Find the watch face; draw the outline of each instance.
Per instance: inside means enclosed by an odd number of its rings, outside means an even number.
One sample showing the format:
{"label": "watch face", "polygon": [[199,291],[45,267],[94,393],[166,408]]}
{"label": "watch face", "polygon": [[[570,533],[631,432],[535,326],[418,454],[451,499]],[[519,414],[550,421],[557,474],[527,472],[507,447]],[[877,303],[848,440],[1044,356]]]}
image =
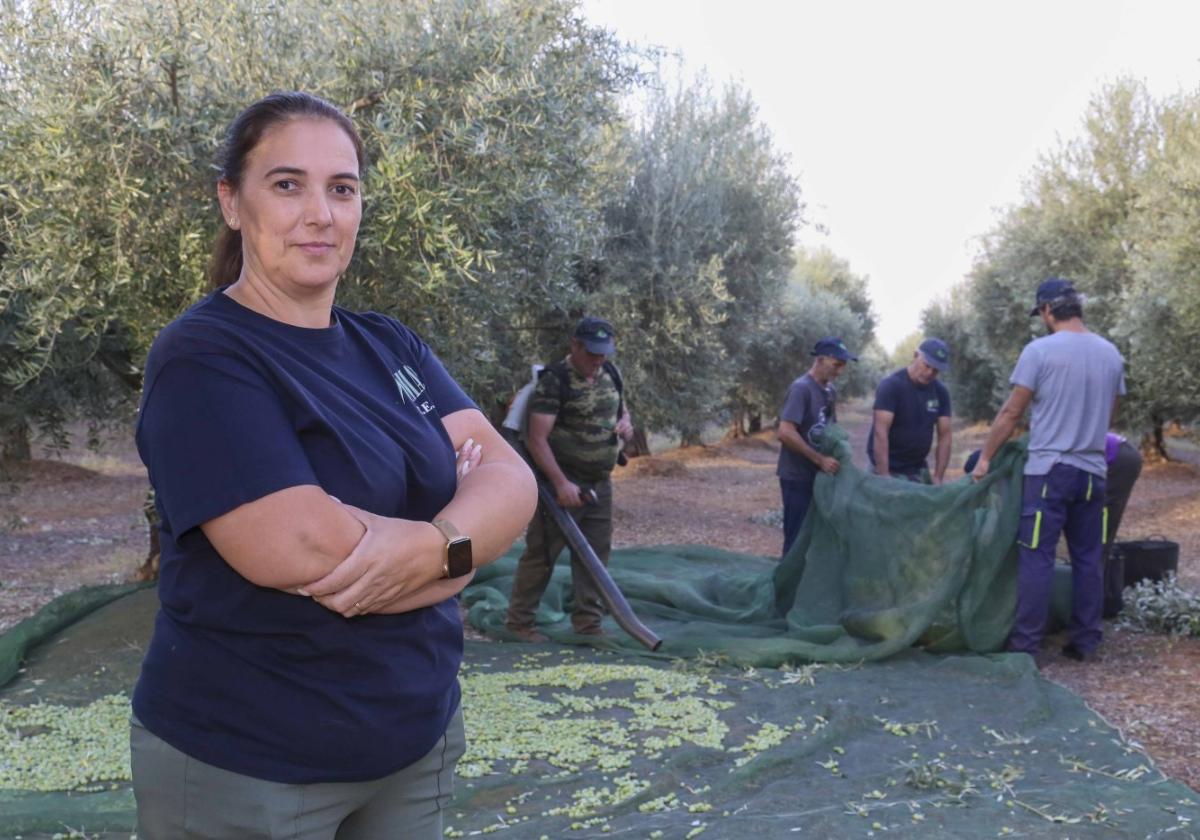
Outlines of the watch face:
{"label": "watch face", "polygon": [[448,577],[455,578],[469,574],[473,568],[473,560],[471,542],[468,537],[461,537],[449,542],[446,547],[447,555],[447,567]]}

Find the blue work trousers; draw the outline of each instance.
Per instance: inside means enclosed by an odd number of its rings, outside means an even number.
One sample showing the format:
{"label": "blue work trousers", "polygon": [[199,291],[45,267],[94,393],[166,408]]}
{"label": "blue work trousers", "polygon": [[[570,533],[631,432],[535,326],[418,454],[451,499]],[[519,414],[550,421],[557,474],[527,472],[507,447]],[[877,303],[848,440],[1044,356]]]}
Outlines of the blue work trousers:
{"label": "blue work trousers", "polygon": [[808,479],[788,479],[780,478],[781,493],[783,504],[783,556],[786,557],[799,532],[812,501],[815,477]]}
{"label": "blue work trousers", "polygon": [[1050,605],[1056,548],[1061,534],[1065,534],[1072,566],[1072,601],[1069,628],[1070,641],[1080,653],[1089,654],[1099,646],[1102,634],[1103,577],[1102,553],[1104,534],[1105,479],[1078,468],[1059,463],[1044,475],[1024,476],[1022,513],[1018,537],[1019,555],[1017,612],[1008,640],[1008,649],[1033,654],[1038,652],[1044,633]]}

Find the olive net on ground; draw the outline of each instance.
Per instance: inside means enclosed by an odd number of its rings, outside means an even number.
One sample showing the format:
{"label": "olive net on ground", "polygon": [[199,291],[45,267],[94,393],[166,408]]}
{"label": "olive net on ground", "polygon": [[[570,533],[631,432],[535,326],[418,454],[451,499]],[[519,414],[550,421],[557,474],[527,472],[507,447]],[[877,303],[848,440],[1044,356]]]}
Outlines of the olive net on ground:
{"label": "olive net on ground", "polygon": [[60,597],[0,637],[0,738],[0,837],[39,837],[86,829],[88,834],[113,829],[124,833],[111,835],[127,840],[135,822],[132,796],[129,787],[129,700],[158,606],[156,590],[144,584],[86,587]]}
{"label": "olive net on ground", "polygon": [[[976,484],[968,478],[938,488],[876,477],[854,467],[844,431],[835,425],[828,430],[822,447],[844,464],[836,476],[818,476],[813,503],[797,541],[782,562],[744,557],[702,547],[680,546],[614,552],[610,572],[638,616],[665,641],[660,652],[668,656],[692,656],[701,651],[721,653],[737,663],[773,667],[797,661],[849,662],[885,658],[916,643],[934,651],[994,651],[1001,648],[1010,626],[1016,595],[1015,535],[1020,516],[1023,444],[1010,442],[994,459],[989,477]],[[501,638],[516,557],[511,555],[480,571],[464,598],[472,625]],[[569,564],[564,551],[538,612],[538,628],[554,639],[574,641],[567,615],[571,593]],[[602,644],[637,650],[639,645],[606,620],[610,638]]]}
{"label": "olive net on ground", "polygon": [[[671,661],[585,647],[468,642],[462,681],[469,744],[445,820],[448,837],[602,838],[874,837],[1097,837],[1193,836],[1200,821],[1200,795],[1155,771],[1150,761],[1067,690],[1041,679],[1024,655],[937,655],[909,649],[883,661],[851,665],[811,664],[772,669],[733,666],[716,654]],[[128,698],[156,606],[155,592],[146,589],[105,605],[30,652],[24,669],[0,694],[0,837],[46,838],[71,829],[108,840],[127,840],[136,821],[128,768]]]}

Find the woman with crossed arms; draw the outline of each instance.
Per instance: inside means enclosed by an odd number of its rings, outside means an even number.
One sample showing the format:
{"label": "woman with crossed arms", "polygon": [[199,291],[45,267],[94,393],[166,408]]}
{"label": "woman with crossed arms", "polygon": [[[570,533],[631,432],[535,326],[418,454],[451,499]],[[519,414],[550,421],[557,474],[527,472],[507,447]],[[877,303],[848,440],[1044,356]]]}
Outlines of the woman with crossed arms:
{"label": "woman with crossed arms", "polygon": [[465,748],[457,674],[462,654],[462,630],[457,598],[477,567],[498,557],[520,533],[534,511],[536,489],[530,472],[417,335],[392,318],[335,307],[336,286],[352,255],[362,213],[363,146],[350,120],[331,104],[305,93],[284,93],[252,103],[232,124],[219,160],[218,199],[225,223],[209,272],[217,288],[162,331],[149,355],[136,441],[154,487],[162,523],[161,606],[133,700],[132,757],[139,837],[337,840],[442,837],[441,812],[449,800],[454,764]]}

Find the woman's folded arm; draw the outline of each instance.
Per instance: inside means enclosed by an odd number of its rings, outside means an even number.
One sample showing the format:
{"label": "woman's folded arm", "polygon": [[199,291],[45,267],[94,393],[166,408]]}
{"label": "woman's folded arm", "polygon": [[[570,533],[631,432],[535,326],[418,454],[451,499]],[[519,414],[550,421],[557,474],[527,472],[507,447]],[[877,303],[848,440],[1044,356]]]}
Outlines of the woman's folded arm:
{"label": "woman's folded arm", "polygon": [[243,577],[260,586],[292,591],[329,573],[353,551],[366,530],[365,526],[343,506],[316,485],[301,485],[280,490],[238,507],[201,525],[202,531],[222,558]]}

